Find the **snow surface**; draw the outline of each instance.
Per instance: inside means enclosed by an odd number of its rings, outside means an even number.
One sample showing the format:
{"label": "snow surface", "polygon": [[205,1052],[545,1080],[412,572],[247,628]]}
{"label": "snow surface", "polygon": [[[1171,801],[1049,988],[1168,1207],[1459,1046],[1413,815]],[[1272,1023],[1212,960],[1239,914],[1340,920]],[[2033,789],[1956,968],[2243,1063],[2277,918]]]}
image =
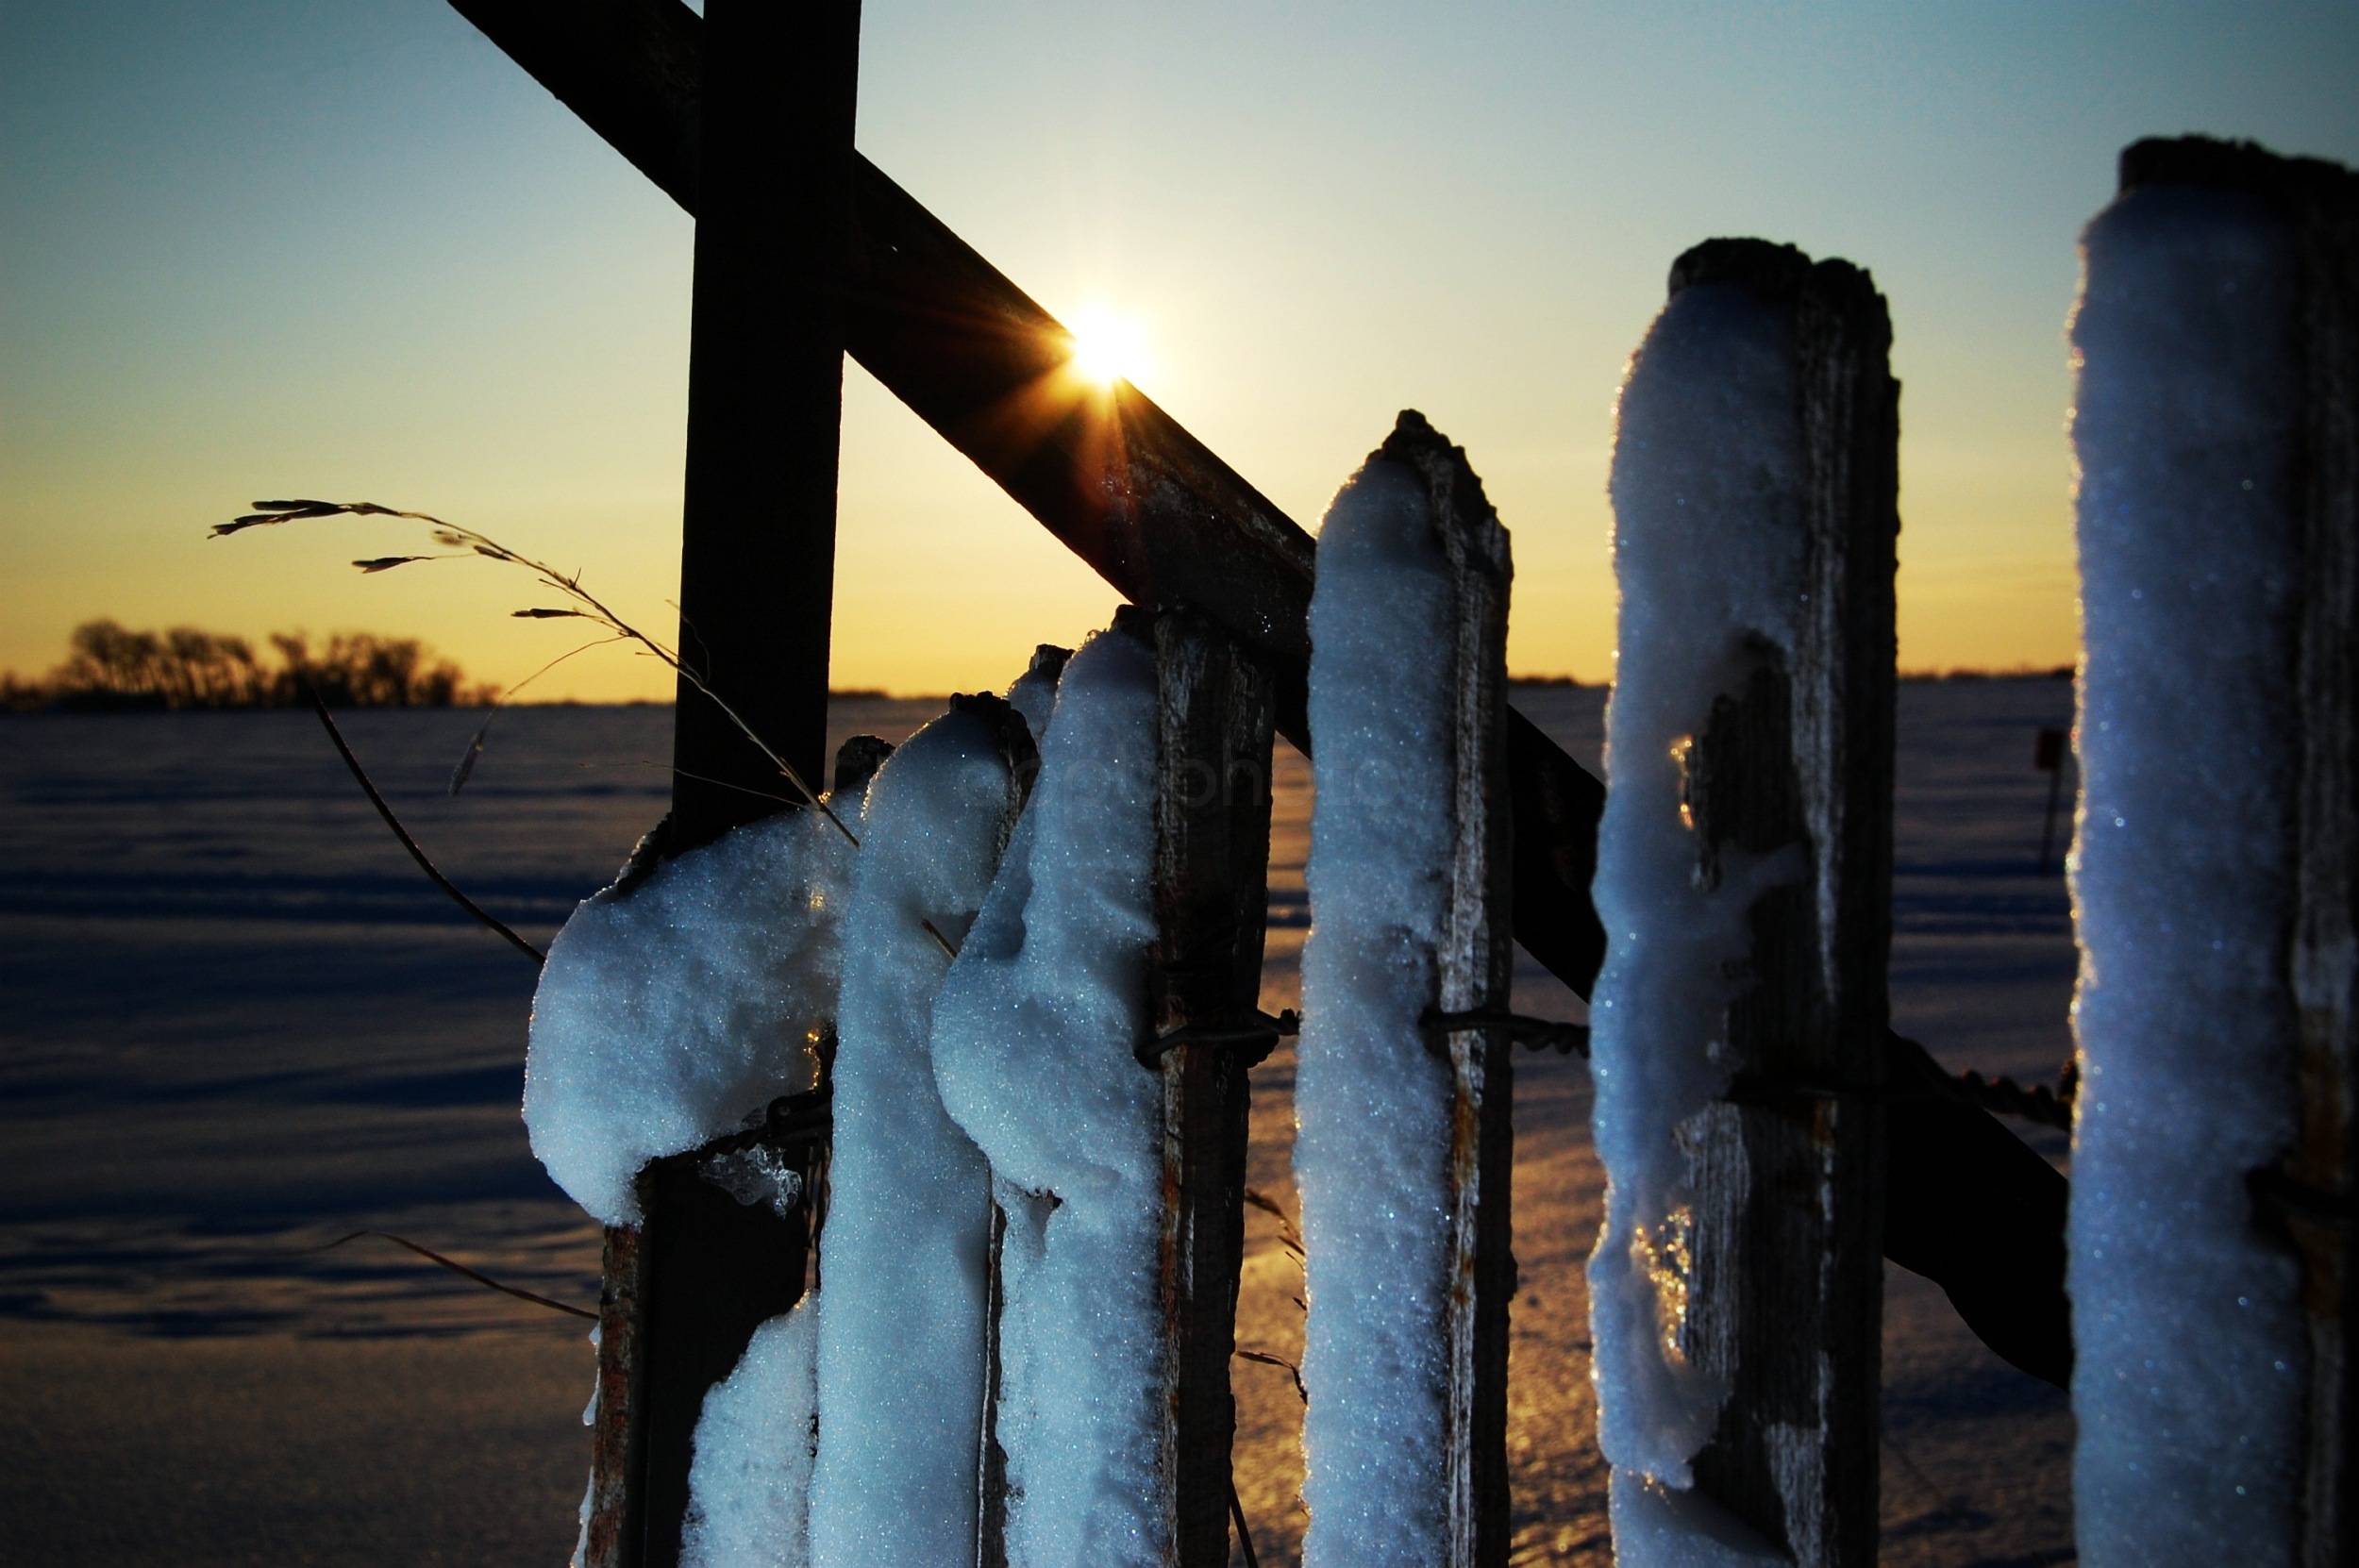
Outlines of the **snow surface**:
{"label": "snow surface", "polygon": [[1042,745],[1042,769],[1010,850],[934,1007],[933,1062],[945,1107],[990,1159],[995,1198],[1008,1218],[1001,1250],[1000,1389],[995,1432],[1008,1460],[1007,1561],[1014,1568],[1162,1563],[1170,1530],[1158,1462],[1166,1366],[1158,1295],[1163,1171],[1162,1083],[1133,1054],[1147,1026],[1146,965],[1155,929],[1151,896],[1157,696],[1153,652],[1127,632],[1096,635],[1067,664]]}
{"label": "snow surface", "polygon": [[605,1226],[634,1225],[641,1218],[633,1179],[648,1160],[691,1149],[737,1128],[776,1097],[810,1088],[817,1070],[811,1047],[832,1014],[839,958],[837,911],[856,857],[850,843],[817,811],[785,810],[664,861],[635,888],[610,887],[583,902],[550,945],[532,1009],[522,1107],[532,1147],[554,1180]]}
{"label": "snow surface", "polygon": [[[1723,1035],[1731,972],[1748,953],[1747,910],[1760,892],[1793,871],[1787,854],[1745,865],[1724,856],[1721,886],[1698,887],[1695,836],[1682,809],[1682,748],[1707,726],[1714,700],[1746,677],[1748,642],[1791,647],[1801,588],[1800,435],[1786,317],[1735,286],[1684,288],[1652,324],[1621,389],[1611,485],[1619,605],[1616,684],[1607,713],[1607,796],[1593,897],[1607,933],[1606,957],[1591,1001],[1594,1137],[1608,1176],[1607,1218],[1589,1266],[1600,1443],[1612,1465],[1682,1490],[1691,1484],[1690,1460],[1708,1437],[1725,1395],[1677,1350],[1690,1193],[1677,1129],[1722,1092],[1731,1070]],[[1625,1539],[1616,1512],[1616,1549],[1627,1563],[1678,1562],[1680,1531],[1650,1529]]]}
{"label": "snow surface", "polygon": [[1380,1568],[1438,1561],[1447,1524],[1444,1416],[1447,1367],[1442,1335],[1449,1278],[1451,1074],[1419,1022],[1437,995],[1436,945],[1444,931],[1451,855],[1452,590],[1424,483],[1403,465],[1373,459],[1334,497],[1321,529],[1313,605],[1309,713],[1316,792],[1306,876],[1313,921],[1303,953],[1295,1160],[1307,1251],[1305,1499],[1311,1516],[1303,1560],[1318,1568]]}
{"label": "snow surface", "polygon": [[2084,785],[2072,873],[2083,961],[2075,1012],[2082,1063],[2069,1236],[2075,1340],[2076,1506],[2083,1560],[2095,1565],[2281,1560],[2295,1536],[2306,1343],[2294,1260],[2255,1235],[2246,1175],[2281,1156],[2295,1133],[2294,1040],[2284,948],[2296,792],[2295,671],[2288,620],[2300,584],[2295,414],[2300,406],[2290,237],[2255,207],[2223,194],[2154,187],[2124,196],[2087,230],[2083,296],[2072,325],[2080,370],[2074,424],[2085,652],[2078,741]]}
{"label": "snow surface", "polygon": [[[394,844],[303,711],[0,719],[0,990],[9,1028],[0,1078],[0,1376],[23,1419],[0,1425],[0,1562],[241,1568],[258,1559],[357,1568],[409,1562],[561,1562],[574,1543],[589,1443],[577,1421],[592,1376],[583,1323],[485,1291],[387,1244],[309,1250],[356,1227],[390,1228],[561,1301],[597,1302],[599,1230],[532,1159],[516,1109],[534,967],[449,907]],[[2071,722],[2069,681],[1904,682],[1899,693],[1895,1026],[1930,1043],[1949,1064],[2048,1079],[2066,1056],[2074,954],[2062,876],[2033,874],[2047,778],[2030,767],[2034,727]],[[534,942],[545,942],[631,836],[665,809],[668,707],[524,707],[461,797],[445,781],[474,721],[449,710],[360,710],[339,719],[389,800],[455,880]],[[1972,1341],[1935,1287],[1897,1269],[1886,1277],[1882,1562],[1900,1568],[2067,1558],[2071,1428],[2064,1395],[2020,1376]],[[1543,1053],[1517,1061],[1511,1460],[1517,1562],[1606,1562],[1607,1473],[1597,1454],[1582,1262],[1601,1213],[1585,1063]],[[1301,1406],[1284,1369],[1238,1361],[1237,1486],[1266,1568],[1298,1560]],[[1276,753],[1266,1010],[1297,1006],[1311,764],[1286,745]],[[1270,1215],[1248,1209],[1239,1343],[1298,1359],[1301,1279]],[[1247,1180],[1291,1212],[1292,1043],[1257,1068]],[[1522,686],[1511,700],[1586,766],[1600,755],[1602,691]],[[902,739],[939,711],[939,703],[838,698],[830,730]],[[1518,953],[1517,1010],[1580,1019],[1581,1003]],[[2059,1159],[2065,1138],[2017,1126]]]}
{"label": "snow surface", "polygon": [[820,1248],[826,1286],[816,1337],[820,1443],[811,1489],[811,1557],[819,1564],[950,1563],[972,1557],[984,1384],[985,1276],[990,1228],[990,1176],[982,1155],[942,1109],[929,1047],[934,999],[951,961],[922,926],[927,921],[957,946],[981,906],[1001,853],[1009,777],[990,722],[956,707],[922,729],[884,762],[869,787],[857,871],[844,918],[829,1211]]}
{"label": "snow surface", "polygon": [[693,1439],[689,1506],[682,1536],[680,1568],[806,1568],[810,1562],[809,1493],[814,1455],[816,1409],[814,1352],[820,1296],[816,1293],[758,1327],[731,1375],[708,1392]]}
{"label": "snow surface", "polygon": [[1617,1562],[1657,1565],[1661,1568],[1784,1568],[1792,1560],[1740,1521],[1696,1492],[1674,1490],[1648,1476],[1624,1468],[1613,1471],[1609,1487],[1610,1521]]}

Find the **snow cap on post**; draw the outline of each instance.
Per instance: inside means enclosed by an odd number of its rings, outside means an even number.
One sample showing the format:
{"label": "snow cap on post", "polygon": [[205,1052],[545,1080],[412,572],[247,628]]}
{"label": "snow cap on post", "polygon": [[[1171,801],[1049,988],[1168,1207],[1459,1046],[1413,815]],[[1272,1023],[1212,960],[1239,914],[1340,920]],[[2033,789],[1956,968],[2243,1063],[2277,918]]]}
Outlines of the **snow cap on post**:
{"label": "snow cap on post", "polygon": [[[857,858],[851,844],[821,812],[794,809],[733,830],[712,842],[659,862],[640,856],[616,883],[581,904],[550,946],[530,1019],[523,1109],[533,1151],[568,1195],[605,1226],[634,1226],[642,1218],[634,1180],[647,1161],[692,1149],[739,1127],[777,1097],[809,1089],[816,1074],[813,1047],[832,1019],[839,960],[838,912]],[[838,815],[856,821],[861,793],[830,796]]]}

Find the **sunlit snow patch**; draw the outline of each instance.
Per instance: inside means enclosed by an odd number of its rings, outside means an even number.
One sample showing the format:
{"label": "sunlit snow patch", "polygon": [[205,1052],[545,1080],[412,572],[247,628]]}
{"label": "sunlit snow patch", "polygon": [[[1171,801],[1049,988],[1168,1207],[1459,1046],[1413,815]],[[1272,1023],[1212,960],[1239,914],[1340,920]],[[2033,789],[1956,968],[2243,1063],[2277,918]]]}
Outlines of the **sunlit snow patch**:
{"label": "sunlit snow patch", "polygon": [[1150,878],[1155,838],[1156,683],[1153,652],[1125,631],[1107,631],[1086,643],[1066,667],[1042,746],[1042,771],[998,875],[935,1005],[933,1065],[945,1107],[991,1160],[995,1196],[1008,1217],[1001,1256],[1000,1391],[995,1431],[1008,1461],[1007,1561],[1014,1568],[1162,1563],[1170,1531],[1157,1469],[1165,1370],[1158,1294],[1163,1166],[1162,1081],[1134,1056],[1146,1020],[1146,959],[1154,933]]}
{"label": "sunlit snow patch", "polygon": [[1449,815],[1454,596],[1425,485],[1409,468],[1373,459],[1338,492],[1322,525],[1311,623],[1310,715],[1315,792],[1306,881],[1314,919],[1302,957],[1304,1017],[1298,1046],[1295,1165],[1307,1245],[1306,1410],[1306,1564],[1375,1568],[1438,1561],[1447,1511],[1441,1461],[1447,1376],[1443,1332],[1449,1278],[1451,1076],[1420,1024],[1434,995],[1453,845]]}
{"label": "sunlit snow patch", "polygon": [[[795,809],[738,828],[713,842],[660,862],[635,885],[629,876],[581,904],[552,943],[532,1008],[523,1107],[532,1149],[556,1182],[603,1225],[633,1225],[641,1219],[633,1180],[644,1164],[731,1132],[778,1096],[810,1088],[816,1069],[811,1047],[834,1012],[840,908],[856,856],[850,842],[820,812]],[[839,816],[857,823],[857,798],[832,803]]]}
{"label": "sunlit snow patch", "polygon": [[942,1109],[929,1049],[935,996],[952,961],[931,930],[953,946],[964,940],[1000,859],[1014,794],[1007,747],[1023,721],[997,699],[962,699],[887,759],[870,787],[859,866],[845,913],[834,1096],[830,1209],[820,1248],[826,1284],[817,1349],[820,1437],[810,1506],[813,1560],[826,1564],[952,1563],[973,1556],[986,1345],[984,1288],[990,1227],[989,1171],[981,1154]]}

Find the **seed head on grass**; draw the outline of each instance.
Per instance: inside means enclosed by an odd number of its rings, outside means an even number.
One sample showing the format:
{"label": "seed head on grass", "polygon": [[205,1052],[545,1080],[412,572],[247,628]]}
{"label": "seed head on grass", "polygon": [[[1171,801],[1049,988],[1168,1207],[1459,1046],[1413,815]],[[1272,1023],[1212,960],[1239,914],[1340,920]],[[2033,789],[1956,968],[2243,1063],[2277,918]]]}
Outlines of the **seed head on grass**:
{"label": "seed head on grass", "polygon": [[[660,659],[713,705],[765,756],[807,805],[818,810],[856,848],[860,841],[793,765],[775,751],[671,646],[630,625],[581,586],[578,572],[569,575],[511,549],[477,531],[427,514],[366,502],[338,503],[309,499],[255,501],[252,511],[211,527],[210,537],[227,537],[249,528],[339,516],[382,516],[426,523],[436,542],[456,552],[473,554],[523,568],[534,575],[541,584],[575,602],[572,608],[535,607],[512,612],[522,619],[583,619],[597,624],[614,635],[602,641],[627,640]],[[416,561],[449,558],[433,556],[390,556],[354,561],[364,574],[381,572]],[[462,783],[482,742],[480,730],[454,777],[454,788]]]}

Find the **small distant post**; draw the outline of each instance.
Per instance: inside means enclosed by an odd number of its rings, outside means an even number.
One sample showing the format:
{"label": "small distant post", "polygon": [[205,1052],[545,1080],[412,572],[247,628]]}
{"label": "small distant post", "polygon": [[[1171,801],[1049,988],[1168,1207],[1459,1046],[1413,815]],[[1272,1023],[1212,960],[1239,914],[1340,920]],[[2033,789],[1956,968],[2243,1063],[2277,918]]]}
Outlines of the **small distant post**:
{"label": "small distant post", "polygon": [[2037,731],[2034,748],[2034,768],[2048,774],[2049,777],[2037,870],[2042,875],[2048,874],[2052,863],[2053,835],[2066,750],[2067,731],[2051,726],[2042,726]]}
{"label": "small distant post", "polygon": [[1160,1268],[1167,1367],[1162,1470],[1174,1533],[1163,1560],[1178,1568],[1225,1568],[1230,1560],[1230,1508],[1235,1411],[1230,1378],[1243,1245],[1249,1068],[1268,1053],[1269,1043],[1243,1038],[1254,1033],[1265,924],[1274,710],[1269,676],[1227,634],[1196,612],[1176,609],[1152,617],[1160,697],[1153,896],[1158,931],[1150,980],[1150,1017],[1158,1039],[1185,1029],[1207,1037],[1163,1052],[1164,1200]]}
{"label": "small distant post", "polygon": [[1720,699],[1690,761],[1690,800],[1704,876],[1716,878],[1722,855],[1764,855],[1805,843],[1809,867],[1800,880],[1763,894],[1751,910],[1751,986],[1729,1007],[1726,1039],[1740,1067],[1730,1096],[1698,1118],[1690,1165],[1696,1225],[1686,1334],[1690,1359],[1731,1389],[1715,1433],[1693,1462],[1698,1488],[1808,1568],[1863,1568],[1877,1556],[1882,1252],[1882,1107],[1892,839],[1898,388],[1886,366],[1891,333],[1884,303],[1866,273],[1842,260],[1811,261],[1788,245],[1716,240],[1684,254],[1673,267],[1671,292],[1704,283],[1736,285],[1791,309],[1804,462],[1805,578],[1809,592],[1791,659],[1762,665],[1739,697]]}

